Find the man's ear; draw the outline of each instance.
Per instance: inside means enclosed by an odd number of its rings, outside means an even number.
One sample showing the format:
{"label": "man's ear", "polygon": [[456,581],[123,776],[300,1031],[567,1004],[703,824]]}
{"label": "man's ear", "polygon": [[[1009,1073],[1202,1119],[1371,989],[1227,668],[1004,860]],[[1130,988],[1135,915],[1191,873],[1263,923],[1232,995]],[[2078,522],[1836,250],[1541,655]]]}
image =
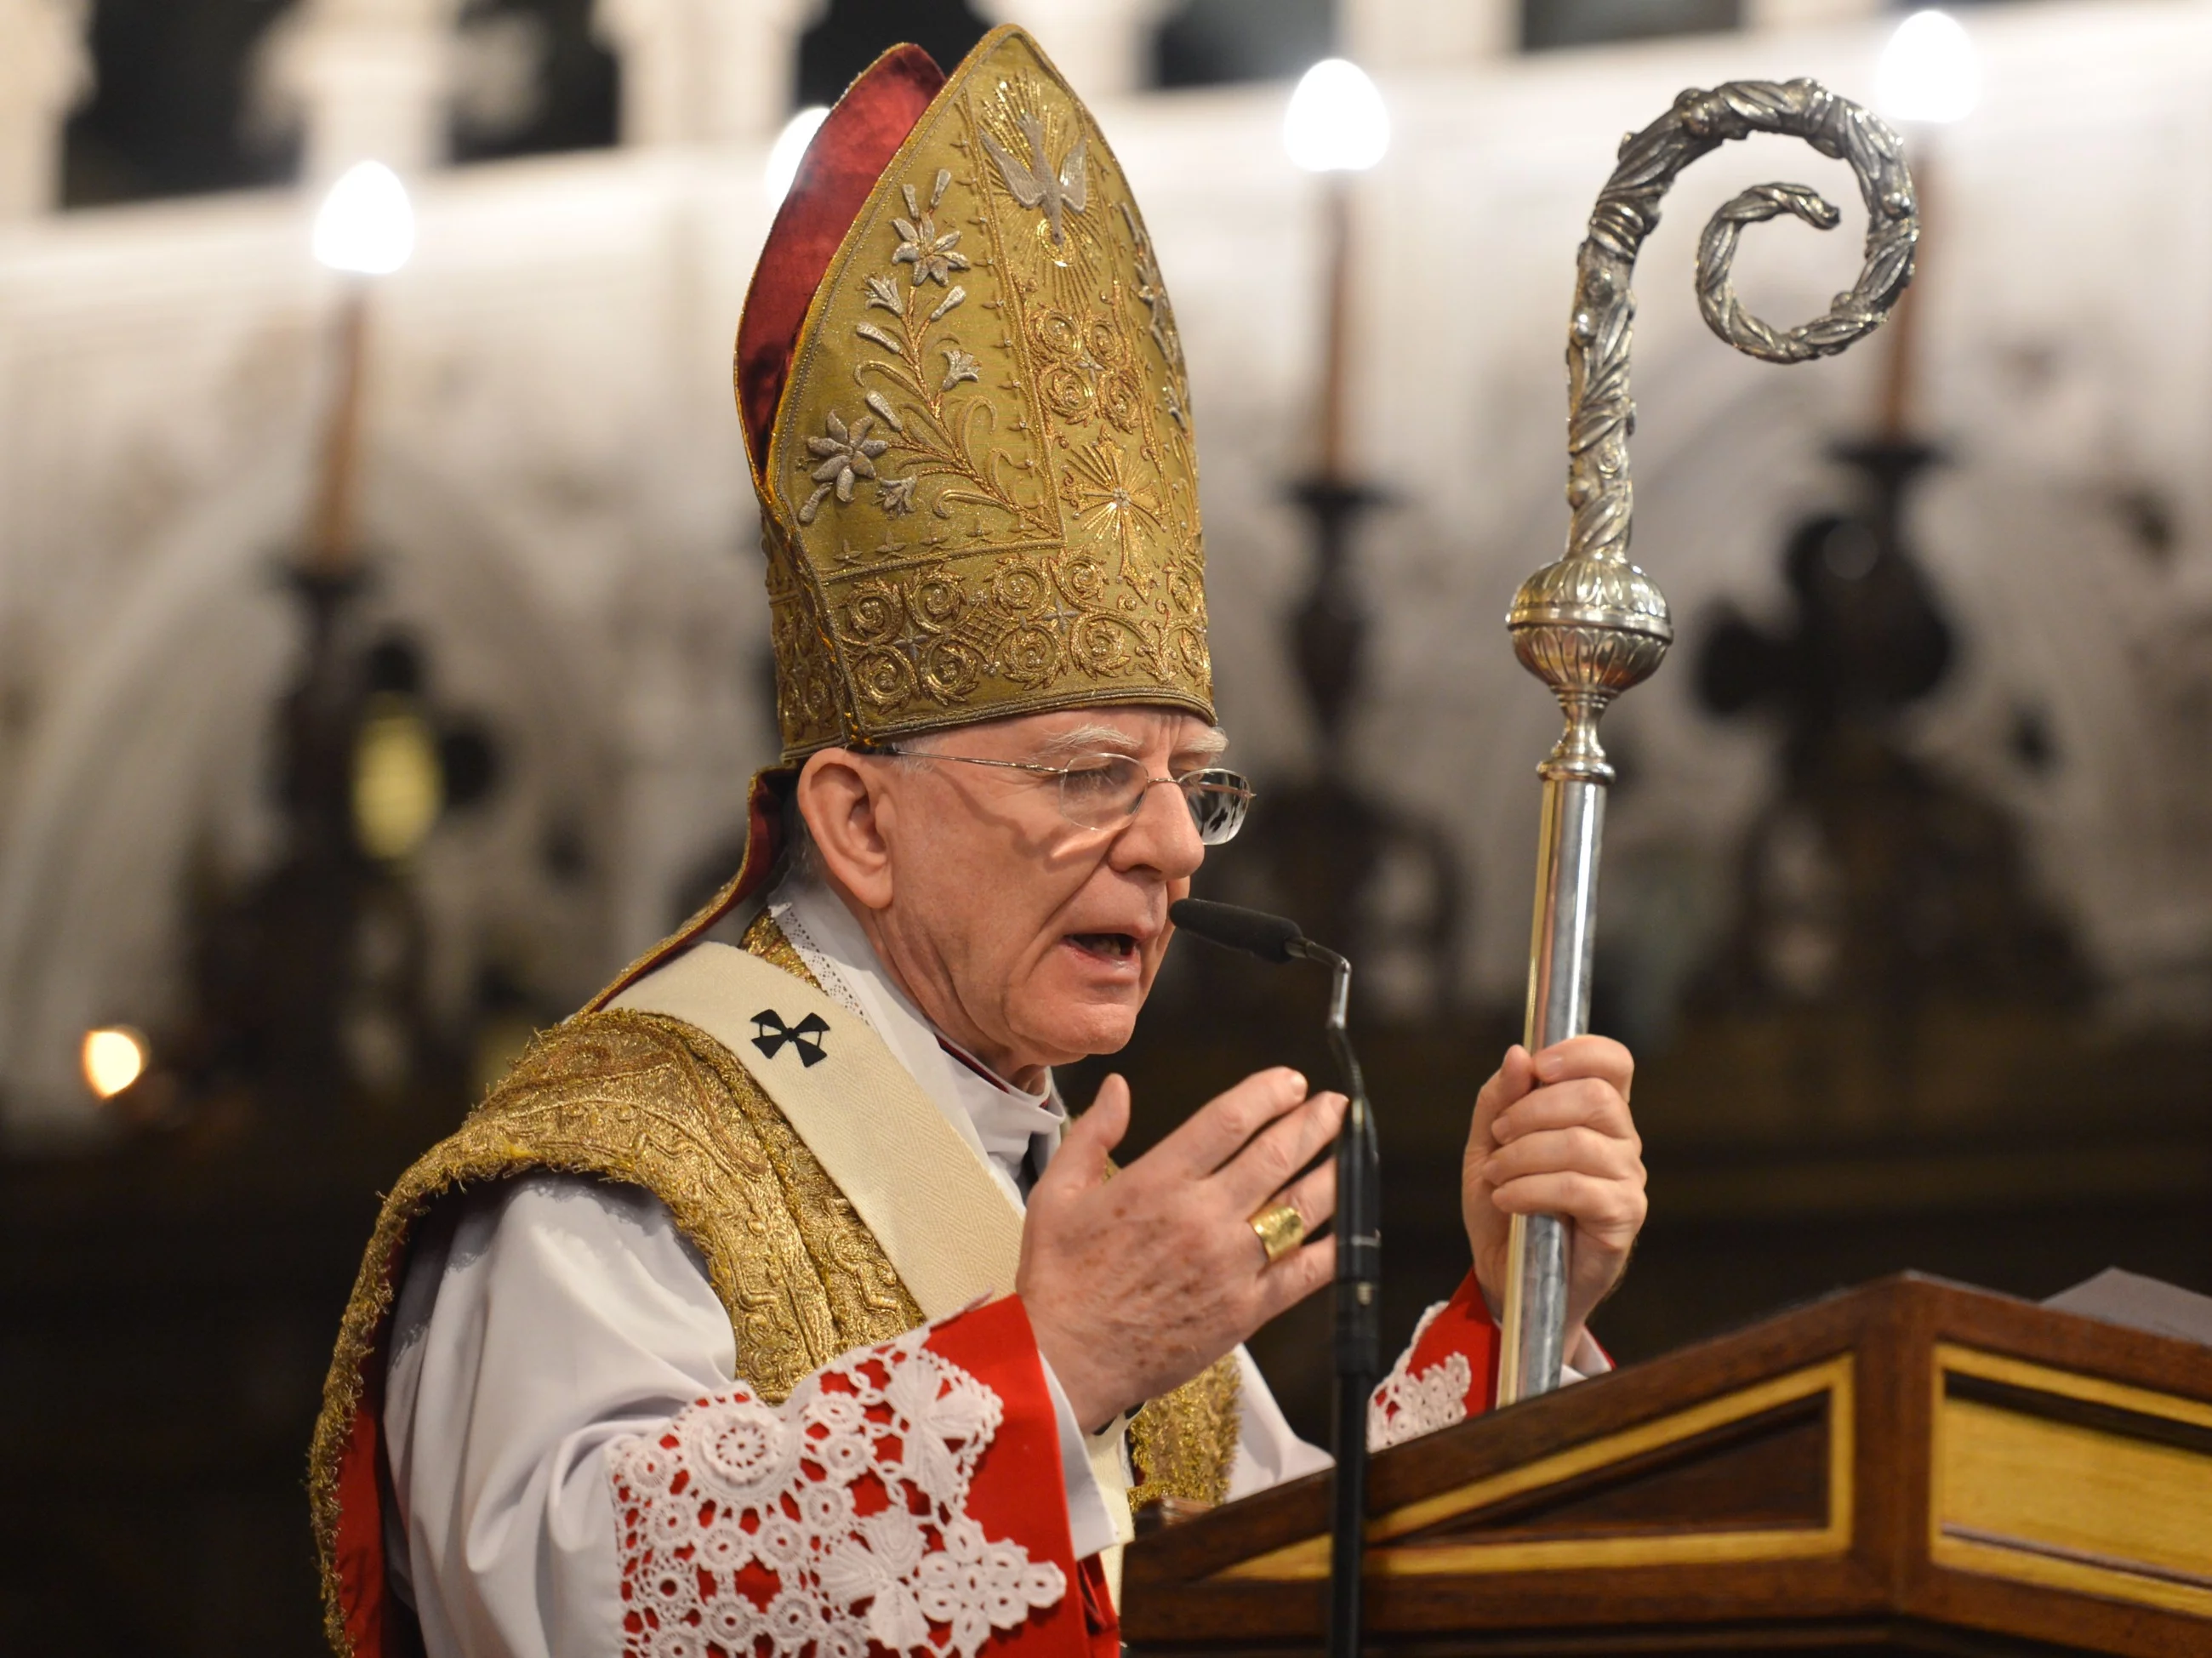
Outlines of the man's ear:
{"label": "man's ear", "polygon": [[881,768],[842,748],[817,751],[805,762],[796,786],[796,800],[825,871],[838,887],[871,910],[882,910],[891,903],[893,888],[885,796],[889,780]]}

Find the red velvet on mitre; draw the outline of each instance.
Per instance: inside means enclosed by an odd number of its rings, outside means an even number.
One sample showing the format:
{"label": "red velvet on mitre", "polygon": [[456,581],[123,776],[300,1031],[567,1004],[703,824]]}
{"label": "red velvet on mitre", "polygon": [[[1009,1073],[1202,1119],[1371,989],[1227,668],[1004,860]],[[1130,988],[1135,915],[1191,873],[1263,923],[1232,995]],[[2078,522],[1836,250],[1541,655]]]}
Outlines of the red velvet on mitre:
{"label": "red velvet on mitre", "polygon": [[[918,46],[892,47],[857,78],[825,118],[802,159],[769,234],[749,291],[736,342],[735,382],[749,453],[757,477],[765,466],[769,438],[793,357],[823,276],[869,195],[946,80],[941,68]],[[752,780],[745,854],[734,878],[679,929],[635,961],[586,1005],[593,1011],[696,940],[763,888],[780,858],[781,799],[791,774],[771,767]]]}
{"label": "red velvet on mitre", "polygon": [[733,376],[749,454],[757,480],[765,471],[769,440],[788,370],[817,289],[844,238],[890,161],[947,80],[944,72],[921,47],[902,44],[886,52],[854,82],[824,120],[808,147],[769,231],[750,288],[737,337]]}

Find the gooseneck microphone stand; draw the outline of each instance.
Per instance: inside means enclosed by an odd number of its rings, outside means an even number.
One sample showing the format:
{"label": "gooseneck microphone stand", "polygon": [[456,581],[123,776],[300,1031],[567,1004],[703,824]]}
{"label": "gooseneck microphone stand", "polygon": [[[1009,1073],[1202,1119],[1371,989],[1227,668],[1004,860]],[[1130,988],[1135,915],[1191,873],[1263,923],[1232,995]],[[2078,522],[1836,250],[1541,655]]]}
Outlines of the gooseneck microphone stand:
{"label": "gooseneck microphone stand", "polygon": [[1364,1517],[1368,1467],[1367,1424],[1370,1397],[1380,1377],[1379,1321],[1381,1278],[1379,1150],[1364,1077],[1348,1035],[1349,963],[1344,957],[1304,938],[1299,926],[1285,918],[1204,900],[1182,900],[1170,906],[1170,918],[1177,927],[1211,943],[1281,964],[1298,958],[1326,966],[1334,976],[1326,1030],[1349,1105],[1336,1148],[1337,1198],[1335,1220],[1334,1456],[1328,1648],[1329,1658],[1358,1658],[1363,1621]]}

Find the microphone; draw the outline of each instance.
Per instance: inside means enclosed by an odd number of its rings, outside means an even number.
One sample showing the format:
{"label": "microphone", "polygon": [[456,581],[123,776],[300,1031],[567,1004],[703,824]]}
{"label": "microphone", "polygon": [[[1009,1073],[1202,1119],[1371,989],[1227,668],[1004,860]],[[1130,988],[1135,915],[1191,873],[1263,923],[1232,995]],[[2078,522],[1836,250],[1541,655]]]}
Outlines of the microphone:
{"label": "microphone", "polygon": [[1208,901],[1183,899],[1169,906],[1172,925],[1218,947],[1239,950],[1279,964],[1302,958],[1329,968],[1334,979],[1326,1033],[1342,1076],[1349,1106],[1336,1152],[1338,1186],[1334,1301],[1335,1416],[1328,1658],[1359,1658],[1363,1619],[1364,1523],[1368,1461],[1366,1427],[1369,1399],[1381,1375],[1379,1324],[1381,1284],[1379,1149],[1361,1069],[1347,1034],[1351,964],[1342,955],[1306,938],[1297,923],[1279,915]]}
{"label": "microphone", "polygon": [[1168,917],[1176,926],[1218,947],[1246,952],[1278,965],[1304,958],[1332,969],[1332,999],[1326,1026],[1332,1050],[1345,1074],[1346,1091],[1360,1120],[1365,1117],[1364,1078],[1348,1038],[1348,994],[1352,968],[1346,957],[1304,937],[1298,924],[1286,917],[1211,901],[1184,899],[1170,904]]}
{"label": "microphone", "polygon": [[1295,945],[1305,943],[1301,927],[1288,918],[1227,904],[1196,899],[1184,899],[1170,905],[1170,919],[1177,928],[1219,947],[1246,952],[1273,963],[1285,963],[1293,959]]}

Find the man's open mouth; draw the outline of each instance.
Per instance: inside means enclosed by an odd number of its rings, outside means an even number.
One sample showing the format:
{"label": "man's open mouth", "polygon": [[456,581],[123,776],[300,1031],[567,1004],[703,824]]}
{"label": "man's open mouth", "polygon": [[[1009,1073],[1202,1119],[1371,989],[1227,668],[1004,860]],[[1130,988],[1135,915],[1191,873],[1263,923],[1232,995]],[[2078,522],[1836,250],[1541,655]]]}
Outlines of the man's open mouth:
{"label": "man's open mouth", "polygon": [[1124,932],[1080,932],[1068,935],[1068,941],[1079,950],[1103,959],[1117,961],[1127,959],[1135,954],[1139,946],[1135,936]]}

